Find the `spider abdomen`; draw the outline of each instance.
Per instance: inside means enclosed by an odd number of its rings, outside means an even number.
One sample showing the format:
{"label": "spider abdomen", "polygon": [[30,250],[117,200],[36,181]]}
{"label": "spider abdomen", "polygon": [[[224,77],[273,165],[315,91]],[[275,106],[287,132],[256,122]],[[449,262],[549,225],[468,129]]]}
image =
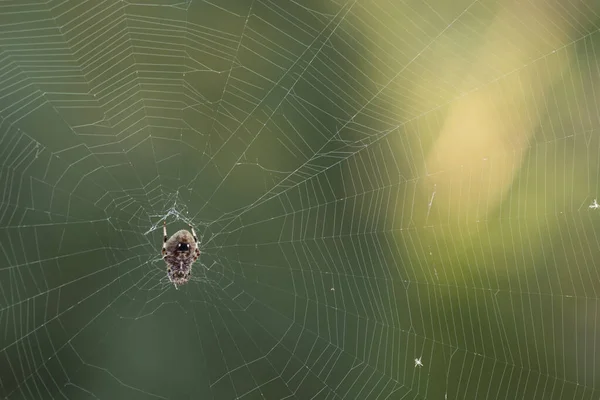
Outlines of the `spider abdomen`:
{"label": "spider abdomen", "polygon": [[187,270],[190,269],[194,261],[194,259],[188,254],[171,254],[167,253],[167,254],[164,258],[165,261],[171,269]]}

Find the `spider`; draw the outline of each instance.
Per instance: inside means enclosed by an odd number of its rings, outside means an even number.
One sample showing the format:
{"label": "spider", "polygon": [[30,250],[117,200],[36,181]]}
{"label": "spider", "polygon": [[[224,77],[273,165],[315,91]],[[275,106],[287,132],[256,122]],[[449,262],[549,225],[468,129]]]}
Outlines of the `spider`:
{"label": "spider", "polygon": [[418,357],[420,358],[415,358],[414,360],[415,364],[415,368],[418,367],[423,367],[423,364],[421,360],[422,357]]}
{"label": "spider", "polygon": [[186,230],[179,230],[168,239],[166,227],[166,221],[164,221],[163,228],[163,237],[162,256],[167,265],[167,275],[170,281],[177,287],[188,282],[191,274],[192,264],[197,260],[200,255],[200,251],[197,244],[198,240],[194,230],[190,224],[191,233]]}

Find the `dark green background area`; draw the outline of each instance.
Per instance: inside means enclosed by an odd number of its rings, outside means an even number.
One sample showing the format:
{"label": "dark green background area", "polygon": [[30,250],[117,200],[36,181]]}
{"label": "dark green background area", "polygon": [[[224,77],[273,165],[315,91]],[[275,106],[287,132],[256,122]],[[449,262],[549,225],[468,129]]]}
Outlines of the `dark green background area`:
{"label": "dark green background area", "polygon": [[[600,193],[600,142],[598,116],[598,6],[556,2],[553,8],[573,28],[557,54],[538,54],[522,71],[542,71],[553,57],[570,57],[569,66],[546,97],[544,115],[506,197],[496,212],[483,219],[468,211],[464,220],[445,220],[419,189],[425,155],[436,140],[434,133],[460,93],[456,90],[492,18],[505,5],[498,1],[349,1],[107,1],[21,1],[0,6],[0,370],[0,399],[596,399],[599,395],[598,272],[600,211],[588,207]],[[169,283],[160,253],[163,219],[171,234],[192,224],[201,237],[201,258],[193,268],[193,281],[177,290]],[[424,104],[414,99],[410,88],[439,76],[449,77]],[[502,74],[491,67],[480,87],[502,80]],[[490,158],[490,169],[502,161]]]}

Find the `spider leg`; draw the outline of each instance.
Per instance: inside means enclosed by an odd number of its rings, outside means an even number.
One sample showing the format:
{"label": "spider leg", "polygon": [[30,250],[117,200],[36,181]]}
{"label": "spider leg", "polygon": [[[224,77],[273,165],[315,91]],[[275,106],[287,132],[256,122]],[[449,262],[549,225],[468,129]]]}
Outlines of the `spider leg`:
{"label": "spider leg", "polygon": [[191,231],[195,242],[197,243],[198,241],[197,236],[193,227],[190,224]]}
{"label": "spider leg", "polygon": [[163,259],[166,255],[166,243],[168,239],[166,227],[166,221],[164,221],[163,224],[163,240],[162,251]]}

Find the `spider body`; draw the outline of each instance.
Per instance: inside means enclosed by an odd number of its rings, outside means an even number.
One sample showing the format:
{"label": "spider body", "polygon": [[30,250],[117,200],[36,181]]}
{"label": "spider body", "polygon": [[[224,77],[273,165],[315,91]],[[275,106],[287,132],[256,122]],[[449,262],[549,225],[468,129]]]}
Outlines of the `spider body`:
{"label": "spider body", "polygon": [[163,230],[163,237],[162,256],[167,265],[167,275],[170,281],[177,287],[188,282],[191,275],[192,265],[198,258],[200,254],[197,241],[197,237],[194,229],[190,226],[191,232],[184,230],[179,230],[169,238],[167,234],[166,225],[164,221]]}

